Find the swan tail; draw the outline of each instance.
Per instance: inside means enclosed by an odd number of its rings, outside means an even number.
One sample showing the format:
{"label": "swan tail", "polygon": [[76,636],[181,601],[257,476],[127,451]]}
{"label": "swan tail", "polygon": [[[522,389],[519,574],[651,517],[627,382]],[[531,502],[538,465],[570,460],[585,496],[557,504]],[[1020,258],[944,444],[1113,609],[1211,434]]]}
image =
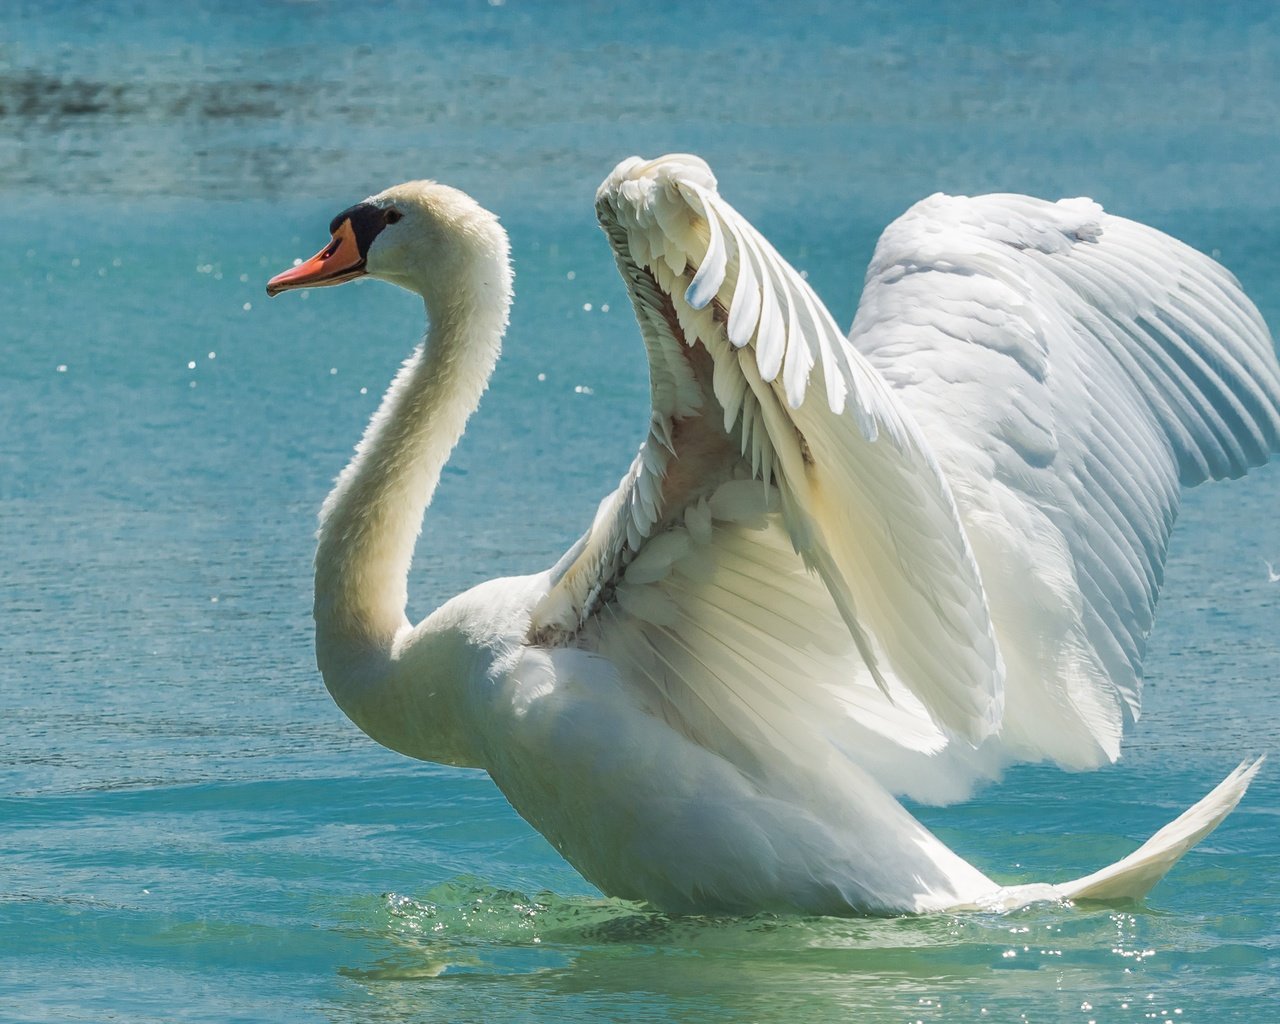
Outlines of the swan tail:
{"label": "swan tail", "polygon": [[1238,804],[1266,757],[1261,756],[1254,760],[1243,762],[1206,796],[1156,833],[1134,852],[1099,871],[1069,882],[1056,884],[1035,883],[1001,887],[995,892],[974,902],[950,908],[957,910],[975,909],[1005,913],[1037,902],[1069,900],[1120,903],[1138,901],[1144,897],[1186,853],[1217,827]]}
{"label": "swan tail", "polygon": [[1252,761],[1244,761],[1207,795],[1170,823],[1164,826],[1135,851],[1122,859],[1089,875],[1054,887],[1064,899],[1116,902],[1138,900],[1145,896],[1185,854],[1216,828],[1238,804],[1265,759],[1261,756]]}

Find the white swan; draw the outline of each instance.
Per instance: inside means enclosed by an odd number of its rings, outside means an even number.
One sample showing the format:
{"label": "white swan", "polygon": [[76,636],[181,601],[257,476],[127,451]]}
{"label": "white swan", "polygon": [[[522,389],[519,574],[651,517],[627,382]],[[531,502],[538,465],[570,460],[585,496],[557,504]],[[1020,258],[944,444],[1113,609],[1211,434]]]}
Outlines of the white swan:
{"label": "white swan", "polygon": [[423,295],[428,336],[396,378],[321,512],[315,594],[317,659],[333,699],[373,739],[415,758],[486,768],[515,808],[602,891],[675,911],[913,912],[970,906],[1007,907],[1046,897],[1138,898],[1236,805],[1258,765],[1242,765],[1216,790],[1123,862],[1069,884],[1002,888],[953,853],[906,812],[890,792],[952,800],[1012,759],[1050,759],[1076,769],[1113,761],[1140,703],[1140,664],[1181,484],[1237,474],[1266,460],[1280,436],[1280,373],[1264,322],[1226,270],[1175,240],[1078,199],[1051,203],[1022,196],[930,197],[889,227],[878,245],[848,340],[804,281],[720,195],[707,164],[689,155],[624,160],[598,190],[596,210],[632,299],[650,361],[653,409],[647,438],[618,489],[603,501],[589,530],[549,571],[489,581],[452,599],[415,627],[405,618],[407,572],[423,511],[497,360],[513,291],[507,239],[496,218],[459,191],[428,181],[396,186],[336,216],[328,248],[268,283],[269,294],[374,275]]}

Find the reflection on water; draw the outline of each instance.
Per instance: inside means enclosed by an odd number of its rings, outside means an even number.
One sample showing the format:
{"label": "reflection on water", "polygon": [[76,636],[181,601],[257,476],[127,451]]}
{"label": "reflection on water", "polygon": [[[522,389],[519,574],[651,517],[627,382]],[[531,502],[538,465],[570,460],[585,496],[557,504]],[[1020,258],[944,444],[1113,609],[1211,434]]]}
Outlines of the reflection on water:
{"label": "reflection on water", "polygon": [[[1040,906],[1005,915],[965,915],[888,919],[672,918],[615,901],[539,894],[535,899],[463,877],[415,898],[389,894],[380,908],[367,907],[395,950],[341,972],[359,984],[360,996],[345,1007],[388,1019],[451,1020],[471,1012],[478,1019],[528,1013],[551,1020],[568,1006],[596,1004],[614,1020],[653,1019],[655,1007],[680,1020],[1017,1020],[1029,1006],[1051,1019],[1162,1020],[1184,1017],[1175,996],[1163,994],[1162,975],[1185,970],[1222,970],[1249,948],[1227,940],[1206,947],[1195,928],[1140,908],[1127,911]],[[645,997],[628,1012],[625,997]]]}

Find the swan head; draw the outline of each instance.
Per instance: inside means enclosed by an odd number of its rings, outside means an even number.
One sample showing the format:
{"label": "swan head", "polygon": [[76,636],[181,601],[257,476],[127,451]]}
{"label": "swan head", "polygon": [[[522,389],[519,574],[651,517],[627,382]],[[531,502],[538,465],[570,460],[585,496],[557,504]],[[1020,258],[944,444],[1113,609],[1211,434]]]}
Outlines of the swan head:
{"label": "swan head", "polygon": [[[469,284],[499,284],[509,288],[508,239],[496,216],[460,190],[423,179],[393,186],[339,213],[330,223],[331,242],[312,258],[271,278],[266,287],[270,296],[295,288],[337,285],[364,276],[379,278],[422,295],[429,307],[457,296]],[[497,265],[497,281],[492,275]]]}

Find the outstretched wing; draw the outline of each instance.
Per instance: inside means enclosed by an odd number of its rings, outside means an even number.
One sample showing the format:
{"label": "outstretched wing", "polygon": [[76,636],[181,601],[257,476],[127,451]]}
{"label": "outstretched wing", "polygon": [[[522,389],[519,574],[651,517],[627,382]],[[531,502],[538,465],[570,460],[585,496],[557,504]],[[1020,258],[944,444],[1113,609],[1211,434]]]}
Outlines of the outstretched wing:
{"label": "outstretched wing", "polygon": [[892,387],[895,400],[918,422],[951,487],[982,575],[1007,673],[1003,742],[1017,755],[1087,768],[1117,757],[1123,728],[1140,710],[1141,658],[1152,623],[1168,538],[1178,509],[1179,485],[1236,475],[1266,460],[1280,437],[1280,371],[1266,326],[1233,277],[1214,261],[1154,229],[1108,215],[1088,199],[1047,202],[1015,194],[968,198],[937,195],[918,204],[883,232],[849,339]]}
{"label": "outstretched wing", "polygon": [[597,193],[597,211],[633,300],[649,357],[654,405],[649,435],[621,488],[604,501],[591,529],[553,571],[554,586],[533,614],[532,641],[583,646],[607,654],[627,679],[650,695],[655,711],[742,764],[750,761],[753,735],[771,746],[788,739],[793,750],[826,736],[870,762],[900,746],[922,751],[939,750],[953,733],[977,743],[1000,724],[1003,671],[978,570],[948,486],[919,434],[883,381],[848,343],[808,285],[718,193],[710,170],[694,156],[621,163]]}

